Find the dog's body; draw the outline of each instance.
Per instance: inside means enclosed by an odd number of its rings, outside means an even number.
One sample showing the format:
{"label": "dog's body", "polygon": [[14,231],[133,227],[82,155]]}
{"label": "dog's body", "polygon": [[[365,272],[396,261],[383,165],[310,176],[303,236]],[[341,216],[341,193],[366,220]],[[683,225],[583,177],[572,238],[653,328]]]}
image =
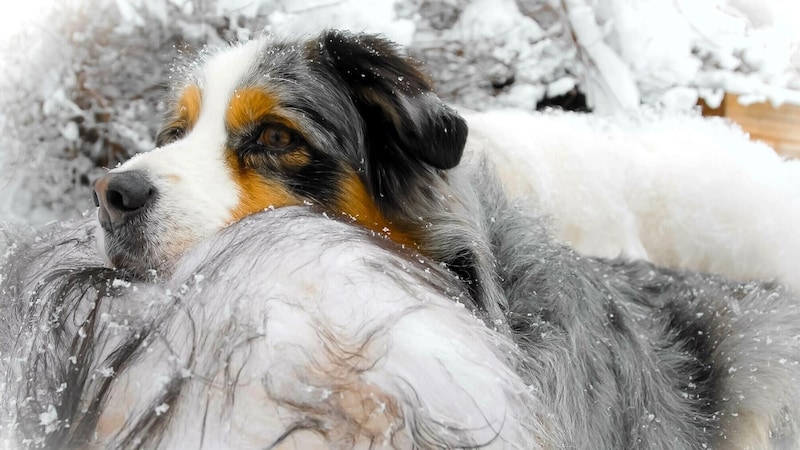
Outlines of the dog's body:
{"label": "dog's body", "polygon": [[17,417],[5,422],[4,435],[16,428],[17,443],[54,448],[350,448],[469,447],[493,443],[496,447],[536,448],[546,433],[536,415],[538,401],[514,370],[520,355],[509,338],[490,330],[470,314],[472,307],[456,279],[437,265],[403,254],[360,229],[303,209],[289,207],[238,222],[183,256],[172,279],[154,283],[120,281],[118,272],[99,267],[91,225],[85,222],[68,224],[37,238],[19,241],[2,286],[4,295],[18,300],[1,308],[0,347],[7,372],[3,406]]}
{"label": "dog's body", "polygon": [[739,280],[776,280],[800,292],[800,232],[786,224],[800,223],[800,161],[785,160],[762,143],[750,142],[744,133],[721,121],[697,117],[665,117],[645,110],[642,117],[600,117],[593,115],[550,112],[546,114],[507,110],[463,114],[469,125],[470,135],[466,151],[484,153],[493,161],[509,195],[524,197],[552,219],[554,234],[581,253],[598,257],[642,259],[664,266],[718,273]]}
{"label": "dog's body", "polygon": [[[157,268],[163,279],[100,301],[82,291],[94,287],[102,293],[110,272],[100,271],[93,280],[55,267],[39,272],[41,258],[51,258],[52,249],[20,248],[3,287],[17,299],[6,336],[32,335],[32,348],[3,343],[2,351],[18,357],[24,395],[17,404],[23,437],[114,446],[191,443],[213,446],[337,446],[567,448],[756,448],[799,445],[800,316],[797,299],[777,287],[737,284],[707,275],[661,269],[649,264],[586,258],[551,240],[544,221],[509,203],[487,163],[477,156],[458,165],[466,140],[465,122],[433,95],[423,75],[390,44],[377,38],[331,32],[303,43],[250,42],[213,57],[181,89],[172,120],[160,138],[161,148],[132,159],[96,184],[103,249],[110,263],[140,273]],[[118,336],[95,318],[68,327],[62,312],[99,302],[96,314],[127,317],[129,326]],[[105,379],[73,378],[59,391],[71,352],[82,354],[88,368],[113,369]],[[291,208],[254,215],[261,210],[305,204],[322,210],[329,220]],[[64,423],[41,420],[50,404]],[[106,311],[121,303],[140,305],[142,309]],[[166,289],[177,293],[147,308]],[[60,326],[51,332],[39,329],[48,320]],[[87,264],[82,260],[66,263],[68,270]],[[487,325],[470,322],[469,310]],[[449,307],[453,297],[468,309]],[[242,338],[226,341],[226,332]],[[46,368],[36,356],[49,358]]]}

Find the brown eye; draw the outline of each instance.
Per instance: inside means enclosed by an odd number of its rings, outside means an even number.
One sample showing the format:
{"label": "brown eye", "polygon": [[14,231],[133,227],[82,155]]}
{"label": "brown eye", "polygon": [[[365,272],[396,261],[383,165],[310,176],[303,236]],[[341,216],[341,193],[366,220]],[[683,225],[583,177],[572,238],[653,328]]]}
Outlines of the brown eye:
{"label": "brown eye", "polygon": [[259,144],[271,150],[278,151],[287,150],[292,145],[294,141],[292,133],[284,127],[273,125],[269,125],[261,131],[258,141]]}

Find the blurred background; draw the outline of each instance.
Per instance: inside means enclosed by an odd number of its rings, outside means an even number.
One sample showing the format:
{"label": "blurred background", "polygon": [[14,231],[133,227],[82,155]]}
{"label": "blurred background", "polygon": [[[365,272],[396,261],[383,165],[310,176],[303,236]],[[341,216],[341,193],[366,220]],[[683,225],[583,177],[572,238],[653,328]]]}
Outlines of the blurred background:
{"label": "blurred background", "polygon": [[91,208],[90,180],[134,154],[151,149],[165,106],[162,101],[170,79],[199,51],[266,33],[304,37],[329,27],[380,33],[405,46],[433,77],[441,97],[459,107],[481,110],[513,107],[528,110],[562,109],[602,115],[635,115],[644,110],[663,114],[720,116],[739,124],[753,138],[764,142],[786,157],[800,156],[800,1],[787,0],[266,0],[28,0],[0,5],[0,221],[33,225],[84,213]]}

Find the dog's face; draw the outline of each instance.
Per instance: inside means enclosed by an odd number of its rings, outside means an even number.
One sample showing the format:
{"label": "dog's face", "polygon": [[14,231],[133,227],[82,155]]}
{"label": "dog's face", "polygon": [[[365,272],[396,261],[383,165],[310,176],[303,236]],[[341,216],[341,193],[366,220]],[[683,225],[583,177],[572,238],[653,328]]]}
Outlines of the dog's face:
{"label": "dog's face", "polygon": [[272,42],[262,39],[227,49],[208,58],[187,80],[177,87],[170,114],[153,150],[136,156],[95,183],[95,201],[102,230],[101,248],[112,265],[136,270],[167,269],[187,247],[228,224],[265,209],[297,204],[312,204],[355,221],[402,244],[413,244],[415,232],[407,220],[413,214],[415,201],[425,202],[426,186],[441,178],[441,171],[455,166],[460,160],[468,131],[462,118],[433,95],[429,81],[409,59],[401,55],[393,44],[375,36],[331,32],[305,42]]}

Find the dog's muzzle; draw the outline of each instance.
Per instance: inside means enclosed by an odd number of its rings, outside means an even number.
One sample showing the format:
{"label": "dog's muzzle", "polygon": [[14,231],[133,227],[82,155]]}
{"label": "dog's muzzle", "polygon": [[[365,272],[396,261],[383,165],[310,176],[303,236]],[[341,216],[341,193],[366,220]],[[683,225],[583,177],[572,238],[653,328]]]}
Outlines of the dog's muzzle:
{"label": "dog's muzzle", "polygon": [[125,224],[132,218],[143,213],[153,204],[158,192],[142,171],[124,171],[126,172],[109,173],[94,182],[93,201],[98,208],[98,219],[103,229],[108,233],[113,233],[117,229]]}

